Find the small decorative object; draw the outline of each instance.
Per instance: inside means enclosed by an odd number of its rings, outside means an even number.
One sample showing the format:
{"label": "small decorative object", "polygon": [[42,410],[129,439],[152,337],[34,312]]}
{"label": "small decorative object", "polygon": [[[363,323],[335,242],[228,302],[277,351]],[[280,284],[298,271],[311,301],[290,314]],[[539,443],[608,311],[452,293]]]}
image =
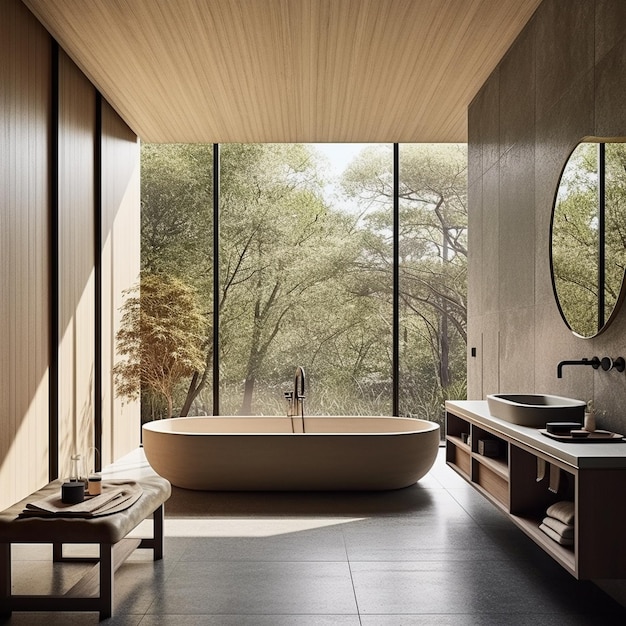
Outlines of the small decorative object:
{"label": "small decorative object", "polygon": [[548,422],[546,425],[546,429],[548,433],[560,435],[569,435],[572,430],[578,430],[581,428],[581,424],[577,422]]}
{"label": "small decorative object", "polygon": [[85,476],[83,471],[82,460],[81,454],[73,454],[71,457],[71,467],[69,479],[70,482],[80,481],[84,483]]}
{"label": "small decorative object", "polygon": [[578,429],[579,430],[574,430],[570,431],[570,434],[572,438],[584,438],[589,436],[590,432],[586,430],[582,430]]}
{"label": "small decorative object", "polygon": [[500,450],[499,442],[493,439],[479,439],[478,442],[478,454],[489,457],[498,457]]}
{"label": "small decorative object", "polygon": [[100,475],[93,474],[89,476],[88,481],[88,492],[90,496],[99,495],[102,493],[102,483]]}
{"label": "small decorative object", "polygon": [[596,431],[596,424],[595,411],[593,405],[593,401],[590,400],[587,404],[587,407],[584,416],[584,430],[591,433]]}
{"label": "small decorative object", "polygon": [[84,483],[81,481],[73,480],[73,481],[62,483],[61,501],[66,504],[76,504],[84,501]]}

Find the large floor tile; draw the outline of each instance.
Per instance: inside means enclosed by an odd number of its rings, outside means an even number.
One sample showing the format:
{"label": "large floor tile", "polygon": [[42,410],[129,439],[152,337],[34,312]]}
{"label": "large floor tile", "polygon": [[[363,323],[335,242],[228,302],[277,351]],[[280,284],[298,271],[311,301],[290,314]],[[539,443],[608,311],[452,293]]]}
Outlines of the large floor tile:
{"label": "large floor tile", "polygon": [[510,526],[511,522],[507,518],[503,512],[472,488],[449,488],[448,492],[454,499],[467,513],[475,522],[485,526]]}
{"label": "large floor tile", "polygon": [[609,604],[602,605],[602,596],[594,585],[576,582],[572,577],[563,577],[559,569],[538,570],[532,566],[520,567],[508,562],[470,561],[466,562],[426,562],[352,563],[351,567],[359,610],[362,615],[417,614],[437,615],[458,614],[516,616],[534,614],[580,614],[613,609]]}
{"label": "large floor tile", "polygon": [[360,561],[435,561],[448,560],[453,561],[506,559],[506,555],[497,543],[479,526],[470,520],[464,523],[442,521],[437,523],[427,520],[370,519],[347,526],[343,529],[348,557],[351,562]]}
{"label": "large floor tile", "polygon": [[360,626],[359,615],[344,615],[163,615],[157,616],[148,614],[142,621],[140,626]]}
{"label": "large floor tile", "polygon": [[361,616],[361,626],[504,626],[538,626],[538,623],[542,626],[620,626],[624,623],[617,617],[598,616],[591,614],[586,615],[563,613],[558,615],[548,614],[514,615],[500,613],[492,615],[478,614],[434,615],[389,615]]}
{"label": "large floor tile", "polygon": [[357,614],[349,567],[347,563],[286,562],[181,562],[158,591],[156,600],[147,612],[151,614],[287,615],[298,614]]}
{"label": "large floor tile", "polygon": [[332,527],[287,533],[279,533],[269,536],[242,537],[233,532],[233,536],[223,537],[205,537],[192,542],[181,557],[183,561],[329,561],[346,561],[347,559],[343,535],[339,527]]}
{"label": "large floor tile", "polygon": [[13,626],[93,626],[101,624],[106,624],[106,626],[139,626],[144,614],[134,615],[129,615],[125,614],[115,615],[105,621],[100,621],[98,612],[59,612],[55,613],[47,612],[16,612],[9,618],[4,619],[0,618],[0,624],[5,624]]}

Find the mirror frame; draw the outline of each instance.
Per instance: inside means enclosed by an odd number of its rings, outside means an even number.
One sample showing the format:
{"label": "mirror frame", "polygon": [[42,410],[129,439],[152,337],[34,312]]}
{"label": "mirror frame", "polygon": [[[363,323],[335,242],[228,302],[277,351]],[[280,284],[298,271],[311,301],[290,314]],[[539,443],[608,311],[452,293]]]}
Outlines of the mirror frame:
{"label": "mirror frame", "polygon": [[[604,165],[605,143],[626,143],[626,138],[605,138],[586,137],[579,140],[569,153],[560,173],[554,195],[550,220],[549,251],[550,273],[553,293],[559,313],[565,324],[575,336],[584,339],[590,339],[596,337],[605,332],[618,315],[622,304],[626,296],[626,268],[622,275],[618,296],[608,317],[606,317],[606,311],[604,294],[605,290],[606,261],[605,246],[605,194]],[[597,313],[598,327],[595,333],[588,335],[582,334],[573,327],[570,320],[568,320],[558,294],[554,271],[553,242],[556,210],[558,197],[562,179],[566,169],[573,154],[580,145],[586,143],[594,143],[599,145],[602,165],[598,167],[598,251],[598,292]]]}

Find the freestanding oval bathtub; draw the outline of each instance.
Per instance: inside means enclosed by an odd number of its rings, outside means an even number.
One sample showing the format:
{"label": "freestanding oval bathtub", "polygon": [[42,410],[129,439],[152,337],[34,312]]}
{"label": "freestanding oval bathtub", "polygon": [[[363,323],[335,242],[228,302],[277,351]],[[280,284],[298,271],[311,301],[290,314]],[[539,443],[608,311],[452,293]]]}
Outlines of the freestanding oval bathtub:
{"label": "freestanding oval bathtub", "polygon": [[414,484],[430,470],[436,457],[440,439],[440,425],[429,421],[412,418],[389,417],[313,416],[304,418],[304,433],[292,432],[297,422],[302,427],[301,418],[277,417],[236,417],[205,416],[164,419],[143,425],[143,444],[147,460],[156,472],[178,487],[197,490],[241,491],[385,490],[402,488]]}

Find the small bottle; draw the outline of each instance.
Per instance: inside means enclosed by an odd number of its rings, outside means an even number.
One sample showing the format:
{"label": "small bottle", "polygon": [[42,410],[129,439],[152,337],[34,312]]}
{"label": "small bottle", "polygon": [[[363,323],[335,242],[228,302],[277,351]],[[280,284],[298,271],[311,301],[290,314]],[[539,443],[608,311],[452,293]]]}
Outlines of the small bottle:
{"label": "small bottle", "polygon": [[591,433],[596,430],[596,424],[595,411],[593,407],[593,401],[589,401],[584,415],[584,430]]}
{"label": "small bottle", "polygon": [[101,476],[97,474],[90,474],[88,480],[88,492],[90,496],[99,495],[102,493],[102,487]]}
{"label": "small bottle", "polygon": [[84,480],[84,474],[82,468],[82,458],[80,454],[75,454],[71,456],[71,466],[69,480],[71,482],[75,482],[80,480]]}

